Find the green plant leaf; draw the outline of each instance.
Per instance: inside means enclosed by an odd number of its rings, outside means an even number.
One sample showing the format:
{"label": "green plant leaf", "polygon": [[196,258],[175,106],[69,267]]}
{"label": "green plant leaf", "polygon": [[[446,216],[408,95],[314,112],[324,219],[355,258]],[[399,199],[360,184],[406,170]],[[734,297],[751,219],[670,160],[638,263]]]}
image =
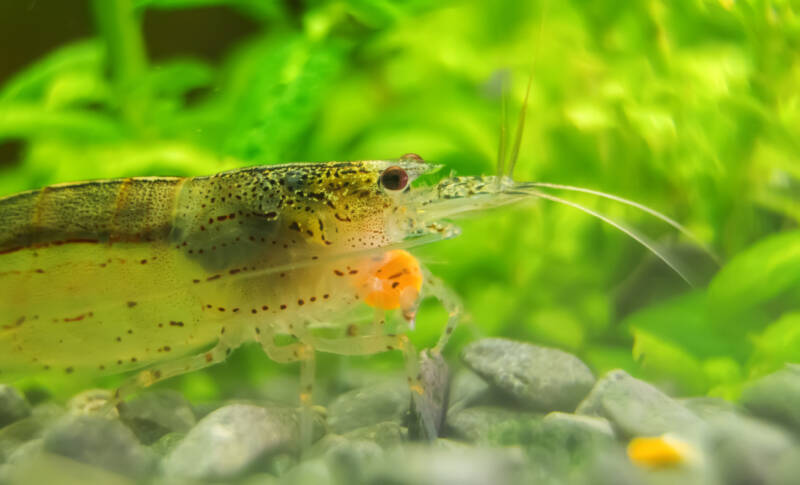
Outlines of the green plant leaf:
{"label": "green plant leaf", "polygon": [[696,291],[675,298],[663,303],[651,306],[634,313],[625,319],[623,325],[635,332],[644,332],[653,337],[682,349],[690,355],[702,359],[732,354],[742,360],[748,355],[749,349],[746,343],[729,338],[709,321],[706,310],[706,294],[702,291]]}
{"label": "green plant leaf", "polygon": [[16,104],[12,105],[0,105],[0,138],[24,138],[28,139],[43,138],[69,138],[77,142],[91,141],[96,142],[119,140],[123,138],[124,132],[114,119],[98,113],[74,110],[49,110],[36,105]]}
{"label": "green plant leaf", "polygon": [[222,6],[236,8],[245,12],[253,18],[265,20],[284,17],[282,2],[272,1],[242,0],[134,0],[133,4],[135,9],[139,10],[149,8],[170,10],[173,9],[184,9],[208,7],[217,7]]}
{"label": "green plant leaf", "polygon": [[7,81],[0,92],[0,102],[18,101],[40,99],[44,94],[46,87],[55,77],[68,71],[89,72],[100,72],[102,68],[102,49],[99,42],[90,40],[64,46],[53,52],[16,75],[11,80]]}
{"label": "green plant leaf", "polygon": [[753,337],[755,348],[749,368],[751,376],[758,376],[766,374],[781,368],[787,363],[795,363],[800,362],[800,312],[793,312],[784,315],[779,319],[765,328],[763,332]]}
{"label": "green plant leaf", "polygon": [[800,307],[800,231],[793,231],[772,236],[756,244],[740,254],[720,271],[710,284],[708,295],[708,306],[709,316],[719,329],[723,329],[730,334],[739,335],[760,328],[785,310]]}
{"label": "green plant leaf", "polygon": [[645,331],[635,330],[634,335],[633,357],[641,367],[648,379],[653,380],[681,395],[695,395],[704,393],[707,388],[707,381],[700,362],[682,348]]}

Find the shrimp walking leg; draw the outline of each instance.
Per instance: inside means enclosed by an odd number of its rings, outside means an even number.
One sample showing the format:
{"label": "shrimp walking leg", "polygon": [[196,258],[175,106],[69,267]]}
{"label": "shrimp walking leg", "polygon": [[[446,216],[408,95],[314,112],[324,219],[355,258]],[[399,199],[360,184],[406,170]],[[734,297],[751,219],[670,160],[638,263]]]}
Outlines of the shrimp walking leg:
{"label": "shrimp walking leg", "polygon": [[432,296],[441,302],[448,314],[448,321],[439,338],[436,344],[430,351],[435,354],[440,354],[456,327],[463,313],[463,306],[457,295],[442,281],[431,273],[426,268],[422,267],[423,274],[425,275],[425,284],[423,287],[423,297],[428,296]]}
{"label": "shrimp walking leg", "polygon": [[301,361],[300,376],[300,390],[301,414],[299,423],[300,441],[300,448],[303,453],[310,448],[313,438],[313,414],[312,410],[313,398],[312,400],[315,375],[315,353],[313,348],[307,347],[304,353],[304,357]]}
{"label": "shrimp walking leg", "polygon": [[112,405],[116,405],[135,392],[150,386],[162,380],[179,375],[195,371],[224,361],[233,349],[237,348],[240,343],[227,340],[220,340],[215,347],[203,353],[189,356],[172,361],[166,362],[141,371],[118,387],[114,393]]}
{"label": "shrimp walking leg", "polygon": [[304,342],[278,346],[274,341],[275,334],[270,331],[259,331],[259,341],[264,351],[271,360],[280,363],[300,362],[300,391],[299,398],[301,406],[301,411],[299,423],[300,450],[305,451],[309,449],[312,441],[313,413],[312,409],[313,399],[313,389],[315,374],[315,355],[313,347]]}
{"label": "shrimp walking leg", "polygon": [[410,390],[417,395],[421,395],[423,391],[419,375],[419,364],[416,350],[406,335],[370,335],[364,336],[334,339],[314,339],[312,345],[317,351],[346,355],[369,355],[385,351],[398,350],[402,351],[404,357],[406,373]]}

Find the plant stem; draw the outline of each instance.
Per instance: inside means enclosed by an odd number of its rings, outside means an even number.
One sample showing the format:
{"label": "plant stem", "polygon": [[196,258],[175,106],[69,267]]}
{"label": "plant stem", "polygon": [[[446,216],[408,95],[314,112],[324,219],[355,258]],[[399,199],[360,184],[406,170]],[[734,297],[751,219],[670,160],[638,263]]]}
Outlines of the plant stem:
{"label": "plant stem", "polygon": [[147,60],[145,47],[141,33],[139,20],[134,13],[132,0],[93,0],[93,8],[95,19],[106,44],[106,56],[119,103],[126,119],[136,125],[146,110],[147,93],[142,82],[147,70]]}

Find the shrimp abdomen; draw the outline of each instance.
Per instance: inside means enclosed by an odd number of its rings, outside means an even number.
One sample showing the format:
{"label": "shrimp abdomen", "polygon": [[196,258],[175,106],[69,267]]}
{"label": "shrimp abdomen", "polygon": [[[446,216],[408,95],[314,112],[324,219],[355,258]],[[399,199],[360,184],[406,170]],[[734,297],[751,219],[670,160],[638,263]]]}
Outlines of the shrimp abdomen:
{"label": "shrimp abdomen", "polygon": [[0,218],[3,222],[3,229],[0,233],[0,253],[35,246],[78,242],[152,241],[166,236],[169,232],[174,216],[175,201],[185,178],[129,178],[128,179],[97,181],[56,185],[7,197],[0,199]]}

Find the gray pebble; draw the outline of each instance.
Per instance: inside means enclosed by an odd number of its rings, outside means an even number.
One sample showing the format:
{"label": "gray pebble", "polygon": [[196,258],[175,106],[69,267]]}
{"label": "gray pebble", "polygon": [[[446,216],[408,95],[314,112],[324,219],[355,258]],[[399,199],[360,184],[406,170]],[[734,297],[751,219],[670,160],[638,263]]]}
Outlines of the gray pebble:
{"label": "gray pebble", "polygon": [[298,417],[295,409],[274,407],[268,408],[245,404],[234,404],[220,408],[203,418],[165,459],[163,465],[165,474],[171,476],[201,479],[226,479],[240,474],[249,468],[260,458],[270,454],[296,447],[298,439]]}
{"label": "gray pebble", "polygon": [[389,483],[395,485],[416,484],[423,485],[482,485],[486,484],[499,485],[528,483],[525,466],[526,459],[521,450],[512,448],[500,449],[464,449],[452,451],[442,447],[418,446],[406,446],[387,454],[385,458],[374,463],[366,470],[364,483],[374,485]]}
{"label": "gray pebble", "polygon": [[152,443],[149,447],[157,456],[164,457],[173,451],[181,441],[185,438],[186,434],[185,433],[171,432],[159,438],[156,442]]}
{"label": "gray pebble", "polygon": [[585,364],[575,356],[556,349],[542,347],[527,343],[497,338],[479,340],[467,346],[462,353],[462,359],[466,365],[494,386],[514,398],[517,403],[531,410],[546,411],[573,411],[578,403],[587,395],[595,381],[593,374]]}
{"label": "gray pebble", "polygon": [[326,462],[322,460],[311,460],[299,464],[287,473],[280,479],[279,483],[286,485],[306,485],[310,484],[317,485],[333,485],[336,483],[332,474]]}
{"label": "gray pebble", "polygon": [[18,420],[25,418],[31,414],[31,407],[22,395],[13,387],[6,385],[0,385],[0,429]]}
{"label": "gray pebble", "polygon": [[32,414],[28,417],[17,421],[1,429],[0,430],[0,463],[6,461],[13,452],[25,443],[36,438],[40,438],[46,429],[63,414],[63,410],[58,406],[54,404],[42,404],[33,409]]}
{"label": "gray pebble", "polygon": [[800,365],[787,365],[785,368],[761,378],[745,387],[742,394],[740,402],[745,408],[753,414],[789,427],[800,434]]}
{"label": "gray pebble", "polygon": [[716,397],[701,396],[676,400],[681,404],[702,419],[708,419],[725,415],[738,414],[741,410],[737,405],[722,398]]}
{"label": "gray pebble", "polygon": [[796,485],[800,474],[800,447],[795,447],[794,449],[782,455],[771,474],[770,473],[770,485]]}
{"label": "gray pebble", "polygon": [[623,370],[613,370],[600,379],[586,398],[578,407],[576,414],[606,417],[624,437],[659,435],[671,431],[700,431],[705,423],[692,412],[650,384],[632,377]]}
{"label": "gray pebble", "polygon": [[404,443],[408,440],[408,430],[395,422],[388,421],[373,425],[355,429],[344,434],[343,437],[349,440],[353,440],[370,441],[385,449],[400,445]]}
{"label": "gray pebble", "polygon": [[119,407],[120,419],[132,429],[143,444],[151,444],[170,432],[186,433],[197,423],[190,403],[178,391],[163,390],[159,391],[148,392],[128,402],[122,403]]}
{"label": "gray pebble", "polygon": [[584,432],[593,435],[602,436],[608,438],[614,438],[615,434],[610,422],[604,418],[580,415],[558,412],[553,412],[546,415],[542,421],[544,425],[556,428],[561,428],[574,430],[577,432]]}
{"label": "gray pebble", "polygon": [[451,383],[449,406],[448,413],[452,413],[457,412],[467,407],[479,404],[486,404],[491,395],[491,389],[488,383],[479,376],[470,370],[466,369],[462,369],[455,373]]}
{"label": "gray pebble", "polygon": [[508,434],[532,421],[536,422],[542,419],[539,415],[511,410],[505,408],[490,406],[480,406],[462,410],[448,416],[446,429],[449,436],[466,441],[485,444],[496,444],[500,430]]}
{"label": "gray pebble", "polygon": [[149,475],[155,463],[155,456],[138,442],[133,432],[117,420],[93,415],[84,415],[80,416],[68,416],[61,420],[44,434],[44,447],[45,451],[67,457],[80,462],[132,477],[143,477]]}
{"label": "gray pebble", "polygon": [[789,433],[775,426],[751,417],[727,415],[709,419],[709,427],[704,440],[706,453],[715,464],[723,483],[735,485],[766,483],[775,473],[783,459],[796,449],[798,444]]}
{"label": "gray pebble", "polygon": [[393,380],[375,385],[349,391],[335,398],[328,407],[328,426],[332,432],[341,434],[351,430],[387,421],[402,423],[409,408],[410,396],[408,385],[402,380]]}
{"label": "gray pebble", "polygon": [[367,440],[344,440],[331,444],[323,457],[336,479],[337,483],[364,483],[364,472],[370,464],[383,458],[384,451],[378,444]]}

